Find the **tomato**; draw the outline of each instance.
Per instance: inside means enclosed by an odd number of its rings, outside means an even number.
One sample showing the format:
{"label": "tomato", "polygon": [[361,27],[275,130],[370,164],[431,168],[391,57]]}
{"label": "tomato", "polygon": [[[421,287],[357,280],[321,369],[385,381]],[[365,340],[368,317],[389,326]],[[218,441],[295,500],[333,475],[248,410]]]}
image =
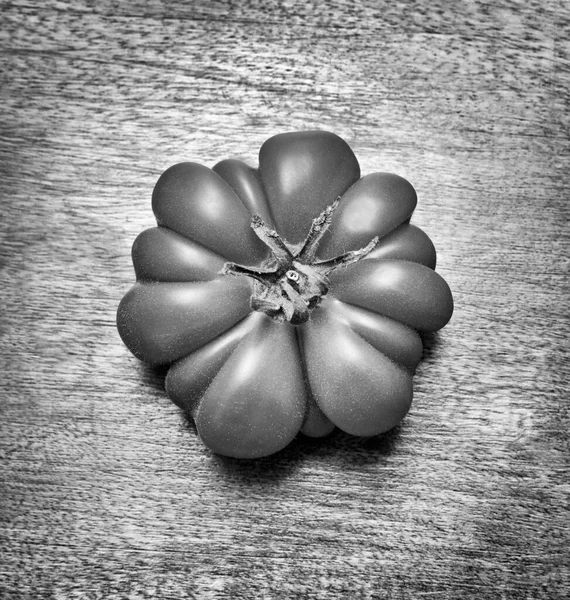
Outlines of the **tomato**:
{"label": "tomato", "polygon": [[132,255],[137,281],[118,305],[117,324],[121,339],[136,357],[153,365],[169,365],[165,389],[172,400],[194,418],[200,438],[215,453],[242,458],[255,458],[276,453],[301,433],[315,437],[327,435],[337,427],[356,436],[376,436],[396,426],[409,410],[412,399],[412,378],[423,352],[419,332],[437,331],[449,321],[454,307],[447,283],[435,272],[436,254],[428,235],[409,222],[417,202],[415,190],[404,178],[388,173],[374,173],[361,177],[358,161],[346,142],[329,131],[308,131],[275,135],[261,146],[258,169],[237,160],[223,160],[211,169],[191,161],[174,165],[160,176],[151,199],[158,226],[142,232],[133,243]]}

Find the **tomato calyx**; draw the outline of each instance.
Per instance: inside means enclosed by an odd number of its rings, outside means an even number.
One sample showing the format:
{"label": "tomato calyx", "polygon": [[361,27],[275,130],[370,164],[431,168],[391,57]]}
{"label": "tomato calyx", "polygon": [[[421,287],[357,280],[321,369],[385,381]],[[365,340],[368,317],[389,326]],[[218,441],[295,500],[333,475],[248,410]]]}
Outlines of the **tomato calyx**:
{"label": "tomato calyx", "polygon": [[271,252],[271,257],[264,268],[249,267],[230,262],[226,263],[220,273],[222,275],[245,275],[255,280],[254,293],[251,298],[252,309],[266,314],[279,321],[287,321],[294,325],[302,324],[308,320],[311,312],[328,292],[328,274],[335,269],[358,261],[366,256],[376,247],[379,238],[375,237],[364,247],[358,250],[347,252],[334,258],[325,260],[316,260],[316,253],[320,242],[330,226],[334,212],[341,198],[337,199],[312,221],[309,232],[304,242],[297,249],[289,246],[276,231],[270,228],[259,215],[252,216],[251,227],[259,238],[267,245]]}

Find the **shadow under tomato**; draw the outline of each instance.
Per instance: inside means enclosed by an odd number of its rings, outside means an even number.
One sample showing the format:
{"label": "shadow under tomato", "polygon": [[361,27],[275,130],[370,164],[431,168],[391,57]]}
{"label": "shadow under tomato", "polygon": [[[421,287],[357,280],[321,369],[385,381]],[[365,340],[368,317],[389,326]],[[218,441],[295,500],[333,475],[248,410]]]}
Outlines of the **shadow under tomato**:
{"label": "shadow under tomato", "polygon": [[401,439],[402,425],[398,426],[383,434],[364,438],[350,435],[340,430],[336,430],[325,438],[310,438],[300,435],[293,445],[297,446],[297,451],[308,457],[327,458],[349,466],[381,462],[387,458],[396,450]]}
{"label": "shadow under tomato", "polygon": [[276,484],[292,476],[301,464],[303,457],[292,450],[292,444],[282,451],[271,456],[255,459],[240,459],[212,454],[210,459],[217,470],[225,479],[250,486]]}
{"label": "shadow under tomato", "polygon": [[[337,429],[327,436],[320,438],[313,438],[300,434],[284,449],[272,455],[256,459],[238,459],[210,453],[213,467],[225,478],[250,485],[276,483],[289,477],[302,465],[315,460],[338,464],[344,468],[355,466],[382,463],[396,451],[401,439],[402,429],[406,427],[404,423],[381,435],[365,438],[352,436]],[[150,366],[140,362],[141,382],[163,395],[169,401],[165,391],[165,379],[169,366]],[[195,422],[189,414],[181,410],[189,436],[198,436]],[[425,341],[425,351],[430,355],[437,345],[437,337],[430,333]]]}
{"label": "shadow under tomato", "polygon": [[139,361],[138,365],[141,376],[142,383],[151,387],[153,390],[165,393],[165,379],[169,369],[169,365],[152,366]]}
{"label": "shadow under tomato", "polygon": [[420,364],[425,361],[428,362],[432,360],[437,353],[438,348],[440,344],[440,337],[439,332],[430,332],[428,333],[420,333],[421,341],[422,339],[423,349],[422,358]]}
{"label": "shadow under tomato", "polygon": [[220,473],[229,480],[249,485],[276,483],[289,477],[301,466],[313,462],[337,463],[341,469],[381,463],[385,462],[396,449],[400,441],[402,428],[399,426],[384,434],[368,438],[359,438],[337,430],[323,438],[310,438],[301,434],[288,446],[274,455],[257,459],[238,459],[211,454],[212,461]]}

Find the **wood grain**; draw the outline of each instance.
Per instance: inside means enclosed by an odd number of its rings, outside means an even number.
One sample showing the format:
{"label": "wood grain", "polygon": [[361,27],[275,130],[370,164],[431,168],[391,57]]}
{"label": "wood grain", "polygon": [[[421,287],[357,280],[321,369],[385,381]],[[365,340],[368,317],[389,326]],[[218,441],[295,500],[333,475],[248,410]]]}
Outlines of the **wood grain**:
{"label": "wood grain", "polygon": [[[1,402],[0,591],[1,598],[155,598],[240,599],[402,598],[554,599],[570,595],[568,548],[569,249],[570,11],[564,2],[488,2],[282,1],[109,2],[2,2],[1,62],[0,385]],[[415,379],[415,403],[401,427],[380,439],[360,440],[337,434],[317,442],[301,438],[276,457],[249,463],[215,458],[200,444],[193,427],[164,394],[164,373],[141,365],[122,345],[114,325],[116,305],[133,280],[129,246],[141,230],[154,224],[149,197],[160,172],[183,159],[210,165],[228,156],[256,163],[260,143],[277,132],[315,128],[329,129],[348,140],[365,172],[393,171],[412,181],[420,199],[413,221],[429,233],[439,251],[438,269],[454,291],[456,310],[449,327],[426,340],[425,356]]]}

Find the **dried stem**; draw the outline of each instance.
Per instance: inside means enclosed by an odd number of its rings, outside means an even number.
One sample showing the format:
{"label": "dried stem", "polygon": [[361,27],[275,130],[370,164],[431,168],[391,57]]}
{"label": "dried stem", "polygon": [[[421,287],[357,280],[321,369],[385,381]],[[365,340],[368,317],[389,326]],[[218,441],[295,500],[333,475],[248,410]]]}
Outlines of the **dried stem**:
{"label": "dried stem", "polygon": [[366,257],[376,246],[379,240],[379,236],[376,236],[364,247],[358,250],[351,251],[328,260],[313,263],[313,268],[326,275],[333,270],[341,266],[346,266],[356,262]]}
{"label": "dried stem", "polygon": [[277,232],[269,228],[258,214],[252,216],[251,226],[254,231],[261,241],[262,241],[268,246],[272,253],[273,257],[277,260],[278,266],[282,267],[288,264],[293,260],[293,256],[291,252]]}
{"label": "dried stem", "polygon": [[312,220],[310,229],[301,249],[297,254],[295,258],[300,262],[307,264],[312,263],[321,240],[324,235],[329,228],[332,221],[333,214],[337,207],[340,201],[340,195],[335,201],[321,212],[319,216]]}

